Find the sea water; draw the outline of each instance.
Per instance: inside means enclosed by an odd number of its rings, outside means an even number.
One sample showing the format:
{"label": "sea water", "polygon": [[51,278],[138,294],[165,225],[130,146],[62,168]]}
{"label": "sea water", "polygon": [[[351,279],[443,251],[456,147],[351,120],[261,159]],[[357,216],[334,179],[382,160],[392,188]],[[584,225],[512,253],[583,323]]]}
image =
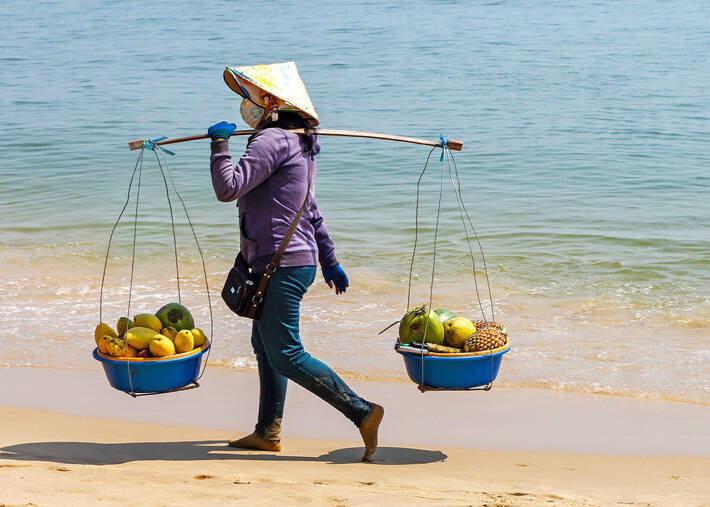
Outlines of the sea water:
{"label": "sea water", "polygon": [[[421,184],[417,250],[412,279],[412,304],[429,300],[437,209],[442,173],[444,178],[433,286],[433,304],[473,318],[494,318],[509,325],[513,349],[503,360],[499,383],[673,399],[710,403],[710,175],[710,58],[710,8],[705,1],[469,2],[464,1],[326,2],[201,3],[174,0],[150,2],[3,2],[0,41],[0,323],[0,364],[98,368],[89,358],[109,233],[124,204],[137,153],[126,149],[129,139],[202,134],[212,124],[227,119],[246,129],[238,115],[240,98],[223,84],[223,67],[295,60],[325,128],[375,131],[437,140],[441,134],[464,141],[463,151],[454,154],[465,203],[479,237],[486,265],[474,240],[476,279],[447,164],[443,169],[436,149]],[[430,148],[371,140],[321,137],[317,196],[340,261],[352,281],[346,295],[334,296],[319,278],[302,305],[302,336],[308,350],[349,377],[405,379],[402,361],[392,350],[397,328],[376,334],[405,311],[415,226],[416,184]],[[169,168],[187,207],[205,257],[214,315],[211,328],[200,257],[178,200],[172,197],[182,284],[180,297],[194,310],[198,324],[214,333],[213,364],[253,369],[248,323],[230,316],[218,298],[222,280],[238,247],[235,207],[215,200],[208,170],[209,142],[196,141],[172,146]],[[154,153],[144,153],[131,312],[151,311],[178,297],[169,209]],[[135,193],[113,239],[103,294],[102,318],[111,323],[127,312],[135,205]],[[246,138],[235,138],[230,144],[234,156],[243,152]]]}

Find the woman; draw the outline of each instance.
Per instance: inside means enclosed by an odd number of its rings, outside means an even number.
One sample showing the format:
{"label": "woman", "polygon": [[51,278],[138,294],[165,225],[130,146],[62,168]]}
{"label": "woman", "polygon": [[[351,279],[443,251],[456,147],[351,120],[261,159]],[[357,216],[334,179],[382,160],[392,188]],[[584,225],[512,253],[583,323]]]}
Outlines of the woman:
{"label": "woman", "polygon": [[[288,379],[298,383],[339,410],[358,427],[365,445],[363,461],[370,460],[377,446],[377,433],[384,411],[382,407],[360,398],[327,366],[304,351],[299,335],[299,315],[301,299],[314,280],[318,261],[326,282],[338,294],[344,293],[349,284],[347,276],[335,257],[333,244],[316,204],[313,184],[316,166],[314,157],[321,150],[312,127],[319,123],[307,95],[293,63],[271,66],[243,67],[224,71],[227,84],[243,96],[242,115],[250,126],[264,130],[250,137],[245,154],[233,166],[228,141],[236,126],[223,121],[209,128],[208,134],[211,138],[211,176],[217,199],[226,202],[238,199],[241,252],[254,271],[263,271],[275,252],[303,202],[309,187],[308,174],[312,174],[309,196],[301,218],[276,270],[270,280],[260,320],[253,322],[251,341],[258,363],[260,390],[258,421],[252,434],[228,443],[232,447],[280,451],[280,432]],[[287,74],[286,86],[275,85],[274,72],[260,81],[264,68],[276,67],[276,76]],[[298,135],[287,130],[305,128],[305,134]],[[282,96],[290,93],[288,103]]]}

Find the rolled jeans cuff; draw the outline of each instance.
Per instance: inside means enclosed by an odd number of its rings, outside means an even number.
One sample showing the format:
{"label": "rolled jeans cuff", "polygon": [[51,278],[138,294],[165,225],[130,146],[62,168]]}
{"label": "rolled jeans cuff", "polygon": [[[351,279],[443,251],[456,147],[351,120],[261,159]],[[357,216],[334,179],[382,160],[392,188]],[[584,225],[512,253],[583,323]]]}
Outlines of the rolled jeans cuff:
{"label": "rolled jeans cuff", "polygon": [[364,409],[353,416],[348,416],[358,428],[362,425],[363,421],[369,417],[372,413],[375,406],[375,404],[368,401],[364,401]]}
{"label": "rolled jeans cuff", "polygon": [[255,434],[261,439],[276,443],[280,442],[280,436],[282,419],[279,418],[266,425],[257,423],[255,427]]}

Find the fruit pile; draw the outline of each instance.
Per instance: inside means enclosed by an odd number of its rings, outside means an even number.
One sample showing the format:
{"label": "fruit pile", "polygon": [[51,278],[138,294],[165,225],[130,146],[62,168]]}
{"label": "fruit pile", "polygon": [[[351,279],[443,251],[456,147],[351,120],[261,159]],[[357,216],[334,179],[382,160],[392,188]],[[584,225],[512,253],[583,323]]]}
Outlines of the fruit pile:
{"label": "fruit pile", "polygon": [[100,323],[95,330],[95,341],[98,348],[101,353],[115,357],[144,358],[149,357],[156,357],[160,358],[187,352],[201,348],[206,343],[207,338],[202,330],[195,328],[193,318],[187,308],[177,303],[169,303],[161,308],[156,314],[142,313],[135,315],[132,320],[127,317],[121,317],[117,323],[117,333],[107,323]]}
{"label": "fruit pile", "polygon": [[487,351],[504,346],[507,342],[508,330],[503,324],[483,320],[472,321],[464,317],[458,317],[452,311],[445,309],[439,309],[432,311],[425,305],[421,305],[407,312],[400,322],[399,333],[400,344],[418,344],[432,352],[449,353],[457,353]]}

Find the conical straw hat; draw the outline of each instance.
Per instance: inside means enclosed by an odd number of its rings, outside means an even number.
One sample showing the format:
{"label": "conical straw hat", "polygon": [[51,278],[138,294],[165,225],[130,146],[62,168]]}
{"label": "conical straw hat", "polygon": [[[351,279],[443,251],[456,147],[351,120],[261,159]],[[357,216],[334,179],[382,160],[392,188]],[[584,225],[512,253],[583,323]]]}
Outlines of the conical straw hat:
{"label": "conical straw hat", "polygon": [[296,67],[295,62],[287,62],[274,64],[236,67],[227,67],[224,72],[224,80],[231,89],[243,97],[250,100],[260,107],[268,107],[261,97],[264,92],[273,96],[277,103],[279,110],[290,110],[298,112],[302,116],[313,126],[317,126],[319,122],[318,117]]}

